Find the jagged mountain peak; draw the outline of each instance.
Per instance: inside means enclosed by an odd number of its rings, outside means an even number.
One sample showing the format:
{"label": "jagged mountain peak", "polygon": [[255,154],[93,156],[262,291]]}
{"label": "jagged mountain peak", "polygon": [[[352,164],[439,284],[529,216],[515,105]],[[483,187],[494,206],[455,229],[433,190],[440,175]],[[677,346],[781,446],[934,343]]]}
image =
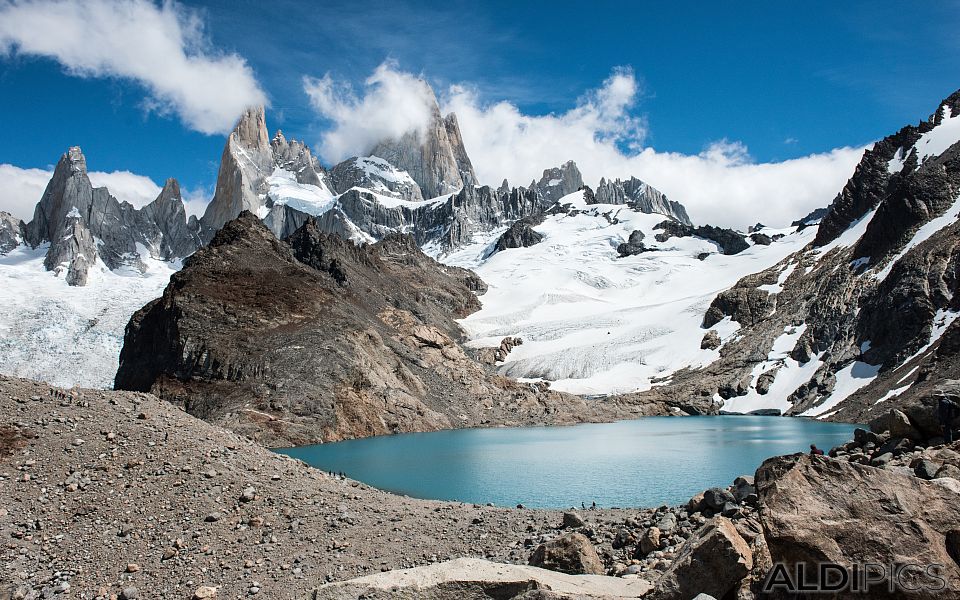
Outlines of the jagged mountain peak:
{"label": "jagged mountain peak", "polygon": [[456,114],[442,115],[434,93],[430,87],[430,117],[424,129],[413,129],[398,137],[382,140],[372,146],[367,154],[381,157],[400,169],[408,172],[417,183],[427,199],[457,192],[465,187],[475,185],[477,178],[463,142]]}
{"label": "jagged mountain peak", "polygon": [[80,147],[78,146],[73,146],[68,149],[68,152],[62,155],[58,168],[61,162],[62,163],[70,168],[72,172],[86,174],[87,172],[86,159]]}
{"label": "jagged mountain peak", "polygon": [[[866,227],[868,213],[875,210],[881,213],[896,212],[902,202],[912,203],[910,199],[917,192],[909,187],[918,184],[921,178],[936,178],[945,176],[942,169],[960,153],[956,147],[960,139],[960,89],[939,103],[929,118],[916,125],[909,125],[877,142],[872,148],[866,150],[854,173],[830,205],[820,225],[814,245],[820,247],[828,245],[854,226],[861,223]],[[888,243],[896,243],[918,220],[899,221],[893,217],[885,226],[890,229],[884,234]],[[873,227],[877,230],[885,219],[882,215]],[[935,212],[943,207],[921,207]],[[909,213],[916,208],[907,207]]]}
{"label": "jagged mountain peak", "polygon": [[270,140],[266,126],[265,109],[263,105],[247,108],[241,116],[232,134],[235,137],[236,141],[248,149],[259,150],[270,150]]}
{"label": "jagged mountain peak", "polygon": [[99,260],[110,270],[129,265],[144,273],[147,269],[142,252],[148,252],[151,257],[162,260],[186,257],[198,247],[199,239],[194,229],[189,227],[177,179],[167,179],[156,200],[139,210],[127,202],[120,202],[104,187],[94,188],[88,176],[86,158],[79,147],[74,146],[61,156],[29,223],[22,228],[24,241],[35,248],[45,243],[50,244],[43,265],[55,273],[66,272],[66,281],[72,285],[85,285],[89,269]]}

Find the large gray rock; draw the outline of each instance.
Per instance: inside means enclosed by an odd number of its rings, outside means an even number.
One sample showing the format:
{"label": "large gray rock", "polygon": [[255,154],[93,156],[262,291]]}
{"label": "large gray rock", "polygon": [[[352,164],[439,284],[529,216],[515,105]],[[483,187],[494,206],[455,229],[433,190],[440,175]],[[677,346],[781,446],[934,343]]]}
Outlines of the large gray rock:
{"label": "large gray rock", "polygon": [[474,558],[462,558],[411,569],[384,572],[351,580],[323,585],[317,589],[313,597],[319,600],[354,600],[358,598],[449,600],[498,600],[587,598],[591,599],[624,600],[642,597],[650,590],[651,584],[641,579],[627,579],[596,575],[570,575],[529,566],[496,563]]}
{"label": "large gray rock", "polygon": [[[795,455],[769,459],[758,469],[756,478],[764,536],[774,563],[784,563],[792,574],[795,564],[804,563],[812,580],[816,575],[816,563],[831,562],[850,568],[856,564],[941,565],[940,574],[948,584],[947,589],[935,592],[924,585],[925,575],[907,571],[901,587],[891,594],[884,585],[872,588],[870,598],[956,598],[960,592],[960,567],[951,543],[960,532],[960,513],[957,509],[958,493],[932,481],[925,481],[911,475],[828,458]],[[838,598],[856,598],[864,595],[849,593]]]}
{"label": "large gray rock", "polygon": [[267,131],[264,108],[261,106],[247,109],[238,122],[233,132],[229,135],[222,154],[214,196],[200,220],[204,241],[208,242],[221,227],[245,210],[257,213],[264,204],[268,187],[266,179],[272,174],[274,167],[274,154]]}
{"label": "large gray rock", "polygon": [[0,255],[5,255],[20,245],[23,240],[23,231],[24,225],[22,221],[14,217],[9,213],[0,210]]}
{"label": "large gray rock", "polygon": [[570,574],[603,574],[604,570],[596,550],[586,536],[580,533],[569,533],[560,537],[542,544],[535,549],[530,558],[529,565]]}

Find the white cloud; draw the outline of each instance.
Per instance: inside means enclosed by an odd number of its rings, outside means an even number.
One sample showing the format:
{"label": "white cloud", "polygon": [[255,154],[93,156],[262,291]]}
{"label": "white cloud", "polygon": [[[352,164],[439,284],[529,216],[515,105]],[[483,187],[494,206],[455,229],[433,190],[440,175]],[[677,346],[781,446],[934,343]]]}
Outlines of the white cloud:
{"label": "white cloud", "polygon": [[26,222],[32,219],[35,206],[40,199],[52,173],[48,170],[34,168],[24,169],[8,164],[0,164],[0,211],[5,211]]}
{"label": "white cloud", "polygon": [[94,187],[107,187],[112,195],[120,201],[126,201],[138,208],[142,207],[156,199],[162,189],[153,180],[146,176],[135,174],[129,171],[115,171],[111,172],[89,172],[88,177]]}
{"label": "white cloud", "polygon": [[181,188],[181,193],[187,217],[192,216],[201,217],[204,213],[213,196],[213,191],[203,186],[193,189],[187,189]]}
{"label": "white cloud", "polygon": [[400,136],[410,131],[423,131],[430,123],[431,111],[436,101],[433,91],[425,81],[411,74],[398,71],[392,63],[384,63],[364,82],[363,97],[358,97],[350,86],[334,81],[329,74],[321,78],[304,77],[303,86],[313,107],[321,117],[331,122],[329,129],[323,134],[318,145],[318,155],[330,163],[336,163],[350,157],[367,153],[379,141]]}
{"label": "white cloud", "polygon": [[481,182],[498,182],[506,178],[514,185],[526,185],[546,168],[574,159],[588,185],[595,186],[602,177],[610,178],[636,176],[664,192],[670,198],[685,204],[694,222],[741,228],[759,221],[772,225],[784,225],[818,207],[829,204],[851,174],[864,148],[845,148],[775,163],[754,163],[746,146],[737,141],[722,140],[712,143],[696,156],[643,148],[644,124],[628,114],[638,90],[630,71],[618,71],[596,92],[585,97],[576,107],[564,113],[539,116],[524,115],[516,106],[506,102],[483,104],[473,91],[461,86],[451,88],[442,109],[456,112],[467,149]]}
{"label": "white cloud", "polygon": [[[28,223],[33,217],[35,206],[40,201],[47,184],[53,173],[52,169],[22,168],[8,164],[0,164],[0,211],[6,211]],[[94,187],[106,186],[112,195],[121,201],[126,201],[139,209],[156,199],[162,188],[150,178],[127,171],[102,172],[90,171],[88,175]],[[207,189],[201,187],[193,190],[181,189],[187,215],[202,215],[212,195]]]}
{"label": "white cloud", "polygon": [[175,113],[191,128],[206,134],[228,132],[246,106],[266,103],[267,99],[247,62],[239,55],[222,53],[212,48],[203,32],[203,24],[197,13],[168,0],[159,5],[147,0],[86,0],[82,2],[67,0],[0,0],[0,55],[13,53],[50,58],[59,62],[73,75],[84,77],[116,77],[134,80],[146,88],[149,95],[145,105],[162,113]]}
{"label": "white cloud", "polygon": [[[695,155],[658,151],[643,145],[647,130],[646,121],[633,113],[641,89],[631,69],[616,69],[600,88],[582,96],[573,108],[563,113],[533,116],[524,114],[509,102],[482,103],[474,89],[464,85],[453,85],[441,95],[443,112],[456,111],[466,148],[481,182],[496,185],[505,178],[513,185],[525,185],[541,176],[542,170],[575,159],[588,185],[595,186],[601,178],[637,176],[686,206],[695,222],[742,228],[759,221],[772,225],[783,225],[831,202],[851,174],[864,148],[839,148],[832,151],[774,163],[755,163],[744,143],[728,140],[717,140]],[[305,88],[319,114],[332,121],[332,128],[321,138],[321,156],[331,162],[366,151],[378,140],[421,126],[432,98],[421,78],[399,71],[394,64],[384,63],[367,81],[362,98],[329,78],[304,80]]]}

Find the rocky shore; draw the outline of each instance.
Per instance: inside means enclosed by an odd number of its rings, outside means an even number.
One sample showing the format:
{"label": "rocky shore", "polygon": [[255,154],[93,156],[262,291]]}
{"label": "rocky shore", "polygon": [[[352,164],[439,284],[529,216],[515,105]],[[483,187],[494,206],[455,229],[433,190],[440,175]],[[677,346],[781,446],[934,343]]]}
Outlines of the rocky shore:
{"label": "rocky shore", "polygon": [[[919,420],[894,411],[825,457],[789,456],[770,459],[752,476],[739,477],[730,487],[707,490],[683,506],[648,509],[605,509],[570,512],[496,507],[412,499],[383,492],[354,481],[334,477],[271,451],[237,434],[206,423],[149,394],[90,390],[64,391],[40,383],[0,377],[0,533],[0,598],[420,598],[546,598],[597,597],[692,598],[704,592],[715,598],[753,599],[772,565],[826,560],[847,566],[862,562],[938,564],[951,586],[959,582],[960,498],[960,444],[946,445],[926,436]],[[955,597],[959,590],[952,588],[889,597]]]}

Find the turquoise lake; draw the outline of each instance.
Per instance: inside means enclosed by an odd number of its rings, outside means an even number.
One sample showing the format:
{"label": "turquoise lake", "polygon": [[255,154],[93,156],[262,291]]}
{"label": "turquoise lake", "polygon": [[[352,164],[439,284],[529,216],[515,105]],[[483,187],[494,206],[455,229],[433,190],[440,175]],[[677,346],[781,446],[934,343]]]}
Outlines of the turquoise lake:
{"label": "turquoise lake", "polygon": [[825,450],[850,440],[856,426],[796,418],[748,416],[706,416],[702,417],[652,417],[613,423],[552,427],[469,429],[377,437],[280,450],[322,470],[338,472],[378,488],[413,497],[512,506],[521,503],[528,507],[563,508],[596,502],[599,507],[649,507],[686,502],[692,495],[709,487],[729,485],[737,475],[752,474],[764,459],[777,455],[808,451],[811,442]]}

